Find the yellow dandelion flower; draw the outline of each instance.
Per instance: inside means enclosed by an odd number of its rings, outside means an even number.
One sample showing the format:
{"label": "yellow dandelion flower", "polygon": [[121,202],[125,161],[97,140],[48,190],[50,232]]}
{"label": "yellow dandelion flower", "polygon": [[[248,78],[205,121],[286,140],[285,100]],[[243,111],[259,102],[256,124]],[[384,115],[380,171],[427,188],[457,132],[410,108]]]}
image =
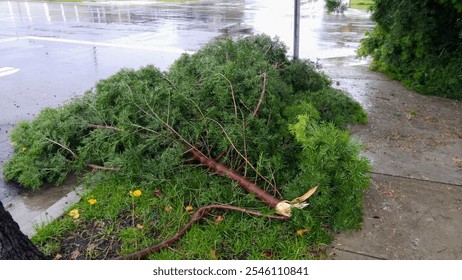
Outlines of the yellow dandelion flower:
{"label": "yellow dandelion flower", "polygon": [[168,205],[170,206],[166,206],[164,209],[164,211],[168,213],[171,212],[172,208],[172,206]]}
{"label": "yellow dandelion flower", "polygon": [[24,152],[28,151],[27,150],[27,148],[26,147],[22,147],[21,151]]}
{"label": "yellow dandelion flower", "polygon": [[70,211],[68,215],[75,219],[78,219],[80,215],[79,212],[79,210],[78,209],[74,209]]}
{"label": "yellow dandelion flower", "polygon": [[193,206],[189,205],[185,207],[185,210],[188,212],[193,212],[194,210]]}
{"label": "yellow dandelion flower", "polygon": [[220,215],[216,216],[215,216],[214,220],[215,224],[219,224],[220,223],[224,220],[224,216]]}
{"label": "yellow dandelion flower", "polygon": [[135,197],[140,197],[142,195],[142,191],[140,190],[133,190],[135,191],[131,191],[129,192],[130,196]]}
{"label": "yellow dandelion flower", "polygon": [[298,236],[303,236],[306,232],[310,231],[307,229],[300,229],[296,231],[296,232]]}
{"label": "yellow dandelion flower", "polygon": [[91,205],[93,205],[97,203],[97,200],[93,198],[90,199],[86,201]]}

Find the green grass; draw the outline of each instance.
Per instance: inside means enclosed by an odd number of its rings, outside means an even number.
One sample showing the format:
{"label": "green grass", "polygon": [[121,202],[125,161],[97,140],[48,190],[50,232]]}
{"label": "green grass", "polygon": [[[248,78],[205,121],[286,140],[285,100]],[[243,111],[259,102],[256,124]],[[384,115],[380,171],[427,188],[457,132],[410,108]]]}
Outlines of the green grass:
{"label": "green grass", "polygon": [[374,1],[375,0],[352,0],[350,1],[350,5],[349,7],[354,9],[367,10],[370,8]]}
{"label": "green grass", "polygon": [[[133,252],[144,247],[156,244],[172,236],[189,220],[190,214],[186,211],[185,206],[191,204],[196,210],[199,206],[193,200],[189,201],[178,195],[177,186],[170,184],[170,188],[163,188],[159,193],[147,186],[135,186],[114,180],[102,185],[95,186],[83,196],[81,202],[69,208],[64,216],[45,227],[40,227],[32,240],[42,251],[52,258],[99,259],[106,259]],[[151,256],[152,259],[303,259],[324,258],[321,248],[329,243],[333,239],[329,234],[316,228],[312,221],[305,220],[288,222],[276,221],[254,217],[241,213],[214,211],[203,220],[192,227],[185,237],[171,248]],[[239,192],[235,186],[223,184],[222,191],[228,193]],[[131,197],[128,191],[136,189],[142,190],[141,197]],[[69,211],[78,208],[80,216],[76,219],[68,215]],[[267,212],[264,205],[256,205],[257,210]],[[96,203],[91,206],[88,202],[90,198],[97,199]],[[308,230],[302,235],[296,234],[299,229]],[[247,200],[246,195],[240,200]],[[198,195],[197,191],[191,198]],[[317,240],[315,245],[312,240]]]}

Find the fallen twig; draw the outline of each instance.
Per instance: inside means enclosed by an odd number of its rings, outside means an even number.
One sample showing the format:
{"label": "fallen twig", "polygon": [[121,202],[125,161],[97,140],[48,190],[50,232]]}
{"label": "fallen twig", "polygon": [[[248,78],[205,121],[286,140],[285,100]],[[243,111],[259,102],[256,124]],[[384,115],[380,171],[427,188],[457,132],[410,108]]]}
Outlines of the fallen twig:
{"label": "fallen twig", "polygon": [[267,80],[267,76],[266,73],[264,73],[262,74],[263,80],[263,86],[261,96],[255,109],[253,113],[253,115],[255,118],[259,110],[265,95],[266,89]]}
{"label": "fallen twig", "polygon": [[48,138],[44,138],[48,141],[49,141],[54,144],[59,146],[67,151],[72,155],[74,159],[77,159],[78,157],[71,149],[60,143]]}
{"label": "fallen twig", "polygon": [[158,252],[162,249],[167,247],[175,243],[181,239],[187,232],[191,228],[193,224],[203,218],[210,210],[215,209],[229,210],[236,211],[259,217],[263,217],[267,218],[272,219],[284,220],[288,218],[284,216],[266,215],[255,211],[233,206],[215,204],[217,205],[210,205],[199,208],[192,216],[189,222],[179,231],[172,237],[157,244],[138,251],[128,255],[118,257],[115,259],[123,260],[127,260],[142,259],[150,254]]}
{"label": "fallen twig", "polygon": [[115,131],[124,131],[121,129],[116,127],[105,125],[88,124],[89,129],[90,128],[101,129],[105,129]]}
{"label": "fallen twig", "polygon": [[[238,150],[224,128],[220,123],[213,119],[210,119],[209,117],[209,119],[217,124],[222,130],[226,138],[231,145],[232,147],[238,154],[250,167],[259,177],[274,188],[276,188],[271,182],[258,172],[258,171],[252,164],[248,159],[246,156],[242,155],[242,153]],[[196,148],[190,145],[188,145],[192,148]]]}
{"label": "fallen twig", "polygon": [[[88,128],[99,129],[104,129],[116,132],[120,132],[125,130],[122,129],[117,127],[107,125],[89,124],[87,126]],[[147,138],[148,136],[148,135],[138,132],[136,132],[137,135],[143,138]]]}
{"label": "fallen twig", "polygon": [[228,83],[229,84],[232,98],[234,107],[235,118],[237,121],[237,105],[235,97],[234,92],[233,86],[231,82],[227,77],[220,73],[220,74]]}
{"label": "fallen twig", "polygon": [[85,163],[86,166],[91,168],[96,169],[108,171],[120,171],[120,168],[112,167],[107,167],[94,164],[89,163]]}
{"label": "fallen twig", "polygon": [[[85,163],[85,165],[94,169],[104,170],[109,171],[118,171],[121,169],[119,168],[111,167],[107,167],[94,164],[90,163]],[[74,152],[68,147],[58,142],[48,138],[44,138],[48,141],[49,141],[54,144],[59,146],[67,151],[72,155],[74,159],[78,159],[78,157],[76,153]],[[100,128],[107,128],[106,126],[102,126],[96,125],[91,125],[95,128],[97,126]],[[114,127],[111,127],[111,129],[116,131],[120,131],[122,130]]]}

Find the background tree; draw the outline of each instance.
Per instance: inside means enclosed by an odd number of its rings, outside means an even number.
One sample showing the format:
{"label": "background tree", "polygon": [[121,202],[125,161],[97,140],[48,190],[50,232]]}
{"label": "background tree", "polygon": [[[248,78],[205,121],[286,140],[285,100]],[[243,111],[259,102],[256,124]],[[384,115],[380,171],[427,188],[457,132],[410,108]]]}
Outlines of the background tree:
{"label": "background tree", "polygon": [[371,55],[373,59],[372,69],[383,72],[391,78],[402,81],[405,85],[421,93],[442,96],[462,100],[462,2],[454,0],[424,0],[420,1],[404,0],[376,0],[372,9],[372,19],[377,23],[374,29],[366,34],[367,36],[362,42],[359,54],[363,56]]}

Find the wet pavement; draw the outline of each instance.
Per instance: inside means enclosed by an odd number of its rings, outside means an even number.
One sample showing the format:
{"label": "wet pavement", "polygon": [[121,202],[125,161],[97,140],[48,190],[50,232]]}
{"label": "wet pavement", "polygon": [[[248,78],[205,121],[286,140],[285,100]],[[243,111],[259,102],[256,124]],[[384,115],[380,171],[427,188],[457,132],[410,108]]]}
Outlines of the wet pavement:
{"label": "wet pavement", "polygon": [[[362,230],[338,235],[330,250],[330,257],[334,259],[462,259],[462,240],[459,233],[462,226],[462,165],[462,103],[437,97],[422,96],[405,89],[402,85],[368,69],[368,61],[356,59],[355,52],[365,31],[373,26],[367,13],[350,9],[343,15],[328,15],[324,13],[322,1],[310,3],[302,0],[300,57],[319,61],[336,86],[344,90],[363,105],[369,114],[369,124],[351,127],[353,136],[365,145],[364,155],[371,160],[373,167],[371,187],[365,194],[364,226]],[[293,29],[293,1],[267,0],[204,1],[198,0],[179,3],[155,1],[127,1],[68,3],[51,3],[6,1],[0,2],[0,88],[0,164],[9,158],[11,150],[7,136],[13,125],[19,121],[32,119],[43,107],[60,105],[94,86],[95,82],[112,74],[122,67],[135,68],[148,64],[154,64],[164,70],[184,51],[194,52],[213,38],[227,36],[237,37],[252,33],[264,33],[279,37],[291,48]],[[0,181],[0,198],[15,218],[25,216],[19,222],[23,228],[30,227],[33,216],[55,202],[64,193],[58,187],[36,192],[24,192]],[[62,206],[69,202],[60,200],[58,204]],[[76,199],[74,192],[68,198]]]}
{"label": "wet pavement", "polygon": [[390,80],[379,73],[368,71],[366,64],[339,68],[331,67],[325,69],[338,88],[345,90],[362,104],[368,112],[369,122],[365,125],[351,127],[353,137],[363,143],[365,147],[363,153],[371,161],[373,168],[370,189],[365,192],[365,202],[363,230],[340,234],[332,245],[331,257],[335,259],[462,259],[462,240],[460,233],[462,226],[462,102],[437,97],[420,95],[404,88],[400,83]]}

